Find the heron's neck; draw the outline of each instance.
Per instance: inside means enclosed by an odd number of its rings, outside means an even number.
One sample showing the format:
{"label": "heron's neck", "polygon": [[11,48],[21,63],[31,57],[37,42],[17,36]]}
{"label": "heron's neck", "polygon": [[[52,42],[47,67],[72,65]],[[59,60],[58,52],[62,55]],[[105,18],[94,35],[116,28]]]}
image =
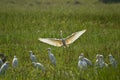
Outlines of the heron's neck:
{"label": "heron's neck", "polygon": [[33,55],[31,52],[30,55]]}
{"label": "heron's neck", "polygon": [[60,33],[60,37],[63,39],[62,30]]}
{"label": "heron's neck", "polygon": [[50,49],[48,52],[49,56],[51,53]]}

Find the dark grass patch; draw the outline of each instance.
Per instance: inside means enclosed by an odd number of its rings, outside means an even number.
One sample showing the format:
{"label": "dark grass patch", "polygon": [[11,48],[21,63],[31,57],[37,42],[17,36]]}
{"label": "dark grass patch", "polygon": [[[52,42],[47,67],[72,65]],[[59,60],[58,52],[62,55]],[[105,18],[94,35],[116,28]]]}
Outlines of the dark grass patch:
{"label": "dark grass patch", "polygon": [[50,2],[45,2],[46,5],[50,5],[52,3]]}
{"label": "dark grass patch", "polygon": [[40,5],[42,3],[40,1],[36,1],[35,4]]}
{"label": "dark grass patch", "polygon": [[120,1],[120,0],[99,0],[100,2],[107,3],[119,3]]}
{"label": "dark grass patch", "polygon": [[17,2],[13,1],[9,1],[10,4],[15,4]]}
{"label": "dark grass patch", "polygon": [[70,1],[66,1],[66,4],[70,4]]}
{"label": "dark grass patch", "polygon": [[82,4],[78,1],[75,1],[74,4],[77,5]]}

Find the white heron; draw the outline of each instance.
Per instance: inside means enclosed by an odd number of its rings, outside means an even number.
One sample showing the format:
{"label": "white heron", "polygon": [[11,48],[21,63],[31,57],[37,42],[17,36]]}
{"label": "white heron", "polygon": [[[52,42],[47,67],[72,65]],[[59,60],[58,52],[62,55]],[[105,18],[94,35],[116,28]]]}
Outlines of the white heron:
{"label": "white heron", "polygon": [[112,66],[115,67],[117,66],[117,62],[116,62],[115,58],[113,58],[112,54],[109,54],[109,61]]}
{"label": "white heron", "polygon": [[30,52],[30,58],[32,62],[36,62],[36,58],[32,51],[28,51]]}
{"label": "white heron", "polygon": [[81,53],[80,57],[81,56],[82,56],[84,60],[85,62],[86,60],[87,65],[88,65],[92,66],[92,62],[87,58],[84,57],[84,53]]}
{"label": "white heron", "polygon": [[1,66],[0,70],[0,74],[5,73],[8,68],[8,66],[9,62],[7,61]]}
{"label": "white heron", "polygon": [[48,52],[49,58],[52,64],[55,65],[56,65],[56,59],[54,55],[54,54],[51,53],[51,48],[48,48]]}
{"label": "white heron", "polygon": [[44,67],[41,63],[37,62],[32,62],[33,66],[38,69],[41,69],[43,71],[46,69]]}
{"label": "white heron", "polygon": [[87,67],[87,62],[85,61],[83,56],[79,56],[78,67],[80,70],[88,68]]}
{"label": "white heron", "polygon": [[61,39],[51,38],[39,38],[40,41],[44,43],[48,43],[47,44],[59,47],[63,46],[66,47],[70,44],[74,42],[76,40],[84,33],[85,33],[86,30],[84,30],[76,32],[69,36],[65,38],[63,38],[62,33],[62,31],[60,31],[61,33]]}
{"label": "white heron", "polygon": [[96,59],[97,57],[96,64],[95,63],[96,67],[103,68],[103,67],[107,67],[108,65],[108,64],[104,62],[104,58],[103,55],[97,54]]}
{"label": "white heron", "polygon": [[12,62],[13,69],[14,67],[15,69],[18,65],[18,59],[15,55]]}

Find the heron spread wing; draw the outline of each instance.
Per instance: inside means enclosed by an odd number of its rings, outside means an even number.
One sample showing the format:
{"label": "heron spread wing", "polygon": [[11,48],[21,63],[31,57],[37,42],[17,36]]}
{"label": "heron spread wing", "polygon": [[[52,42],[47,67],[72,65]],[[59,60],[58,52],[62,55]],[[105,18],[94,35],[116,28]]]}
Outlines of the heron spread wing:
{"label": "heron spread wing", "polygon": [[52,38],[39,38],[39,39],[41,42],[49,44],[55,46],[59,47],[63,45],[61,40],[60,39]]}
{"label": "heron spread wing", "polygon": [[76,32],[69,36],[65,39],[66,43],[67,44],[71,44],[72,43],[80,37],[86,30],[81,30],[83,31]]}

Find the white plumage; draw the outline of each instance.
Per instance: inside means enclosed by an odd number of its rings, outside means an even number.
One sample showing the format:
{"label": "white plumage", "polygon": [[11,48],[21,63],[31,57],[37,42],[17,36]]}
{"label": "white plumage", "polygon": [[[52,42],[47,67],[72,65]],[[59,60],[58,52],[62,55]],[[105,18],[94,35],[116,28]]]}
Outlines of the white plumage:
{"label": "white plumage", "polygon": [[80,53],[82,54],[78,57],[82,56],[84,60],[85,62],[86,60],[87,65],[93,66],[92,65],[92,63],[89,59],[84,57],[84,53]]}
{"label": "white plumage", "polygon": [[32,62],[32,63],[34,66],[35,67],[38,69],[41,69],[43,71],[46,69],[44,67],[41,63],[37,62]]}
{"label": "white plumage", "polygon": [[32,62],[36,62],[36,58],[32,51],[28,51],[30,52],[30,58]]}
{"label": "white plumage", "polygon": [[8,66],[9,62],[7,61],[1,66],[0,70],[0,74],[5,73],[8,68]]}
{"label": "white plumage", "polygon": [[109,61],[112,66],[115,67],[117,66],[117,62],[116,62],[115,58],[113,58],[112,54],[109,54]]}
{"label": "white plumage", "polygon": [[48,48],[48,52],[49,58],[52,64],[55,65],[56,65],[56,59],[54,55],[54,54],[51,53],[51,48]]}
{"label": "white plumage", "polygon": [[13,69],[14,67],[15,69],[18,65],[18,59],[15,55],[12,62]]}
{"label": "white plumage", "polygon": [[87,64],[86,61],[85,61],[83,56],[79,56],[78,67],[80,70],[85,69],[87,68]]}
{"label": "white plumage", "polygon": [[96,54],[98,55],[95,57],[97,57],[96,64],[95,63],[96,67],[101,68],[109,66],[108,65],[108,64],[104,62],[104,58],[103,55]]}
{"label": "white plumage", "polygon": [[59,47],[64,46],[65,47],[72,43],[80,37],[86,30],[84,30],[76,32],[69,36],[65,38],[62,37],[62,30],[61,33],[61,39],[51,38],[39,38],[40,41],[44,43],[48,43],[47,44]]}

